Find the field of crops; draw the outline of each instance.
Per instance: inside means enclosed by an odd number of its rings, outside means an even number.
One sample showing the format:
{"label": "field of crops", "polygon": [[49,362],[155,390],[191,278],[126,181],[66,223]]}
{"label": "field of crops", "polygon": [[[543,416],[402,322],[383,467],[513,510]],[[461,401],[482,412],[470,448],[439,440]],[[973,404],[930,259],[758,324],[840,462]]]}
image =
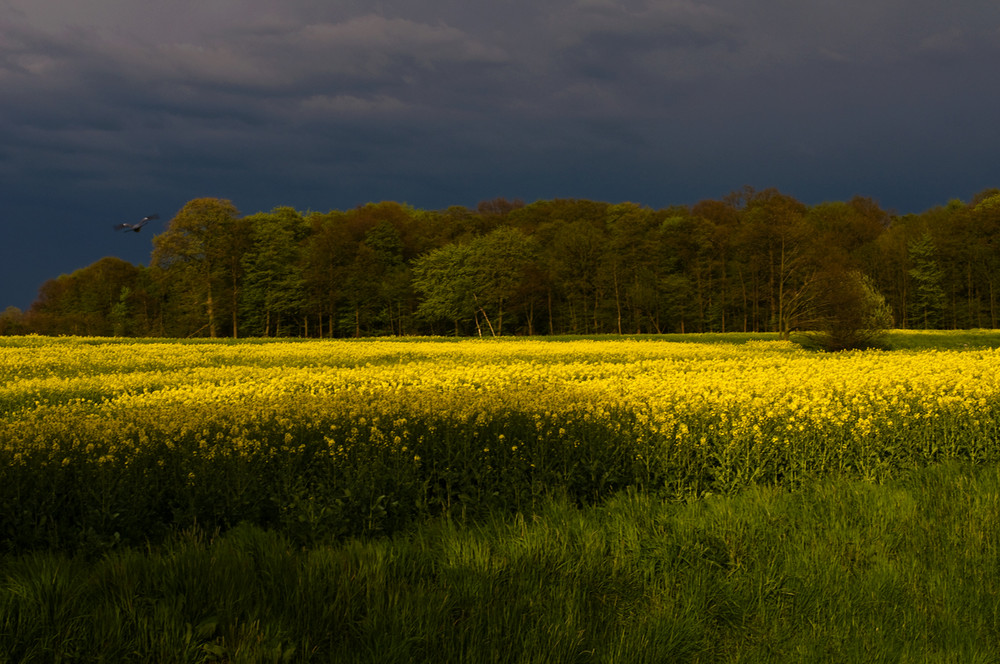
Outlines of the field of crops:
{"label": "field of crops", "polygon": [[589,504],[629,487],[672,499],[731,492],[753,484],[796,486],[809,479],[834,474],[876,479],[951,457],[979,462],[1000,459],[1000,351],[992,348],[816,354],[779,340],[708,344],[658,341],[416,340],[193,343],[23,337],[0,340],[0,535],[3,550],[100,548],[145,541],[184,527],[227,528],[243,521],[279,530],[304,543],[353,535],[391,533],[429,515],[472,516],[496,509],[525,510],[550,494]]}

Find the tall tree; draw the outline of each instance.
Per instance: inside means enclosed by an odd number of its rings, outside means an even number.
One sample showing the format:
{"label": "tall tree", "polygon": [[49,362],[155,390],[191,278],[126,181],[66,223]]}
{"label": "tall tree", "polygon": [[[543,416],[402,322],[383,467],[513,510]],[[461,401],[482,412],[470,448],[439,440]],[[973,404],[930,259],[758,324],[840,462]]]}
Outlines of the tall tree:
{"label": "tall tree", "polygon": [[535,259],[536,252],[534,240],[515,228],[503,226],[473,241],[470,246],[469,266],[472,279],[473,297],[478,309],[486,316],[489,311],[496,321],[495,334],[502,334],[504,318],[522,290],[528,269]]}
{"label": "tall tree", "polygon": [[669,275],[661,283],[669,289],[666,296],[676,329],[682,332],[705,331],[709,323],[713,297],[713,274],[716,264],[716,252],[713,243],[714,231],[711,222],[699,217],[680,211],[664,220],[659,230],[664,254],[664,262],[669,268]]}
{"label": "tall tree", "polygon": [[806,206],[791,197],[770,189],[755,194],[748,204],[745,213],[750,237],[759,259],[765,261],[767,285],[766,294],[771,328],[787,339],[791,331],[811,316],[815,302],[811,295],[815,292],[811,286],[818,272],[816,246],[810,244],[811,236],[809,227],[805,220]]}
{"label": "tall tree", "polygon": [[564,296],[569,320],[564,323],[564,329],[576,333],[598,333],[602,328],[599,314],[604,293],[604,285],[610,281],[604,278],[604,271],[608,265],[606,261],[607,239],[603,221],[598,222],[588,219],[574,219],[570,221],[555,220],[553,226],[541,231],[546,232],[554,231],[551,242],[546,248],[547,258],[556,287]]}
{"label": "tall tree", "polygon": [[[403,224],[401,217],[384,217],[368,229],[358,247],[351,275],[351,298],[357,315],[355,323],[360,324],[360,315],[363,310],[369,331],[377,333],[403,334],[403,305],[408,302],[411,293],[409,269],[404,262],[404,244],[397,224]],[[356,327],[356,335],[360,335],[360,327]]]}
{"label": "tall tree", "polygon": [[659,302],[657,285],[662,269],[659,259],[659,216],[648,209],[632,203],[624,203],[609,207],[607,224],[610,243],[609,250],[605,255],[604,273],[611,275],[611,288],[614,300],[615,330],[620,334],[658,327]]}
{"label": "tall tree", "polygon": [[23,334],[28,330],[24,314],[18,307],[12,306],[8,306],[0,315],[0,335],[18,335]]}
{"label": "tall tree", "polygon": [[307,220],[310,231],[304,243],[302,254],[302,276],[304,280],[308,307],[317,317],[319,334],[334,337],[337,333],[337,323],[346,288],[344,284],[344,275],[347,263],[353,259],[356,244],[345,222],[346,213],[334,211],[326,214],[312,213]]}
{"label": "tall tree", "polygon": [[207,329],[210,337],[218,337],[223,314],[228,311],[232,314],[232,335],[238,335],[238,299],[242,276],[242,258],[249,246],[249,235],[246,223],[240,223],[238,210],[230,201],[214,198],[200,198],[188,202],[169,223],[167,230],[154,238],[153,265],[162,270],[169,289],[171,299],[178,304],[178,312],[202,327],[187,330],[189,334],[196,334]]}
{"label": "tall tree", "polygon": [[44,334],[107,335],[129,332],[143,332],[137,327],[133,328],[130,308],[133,303],[132,292],[138,288],[143,269],[116,257],[105,257],[86,267],[45,282],[40,289],[38,297],[29,310],[27,316],[36,331]]}
{"label": "tall tree", "polygon": [[533,240],[517,229],[505,225],[485,235],[464,244],[453,243],[429,253],[414,263],[414,286],[426,296],[420,310],[429,317],[446,318],[454,322],[458,331],[459,321],[471,319],[476,325],[477,333],[484,334],[484,328],[492,337],[503,333],[504,318],[510,305],[522,290],[535,254]]}
{"label": "tall tree", "polygon": [[972,264],[970,271],[974,274],[981,294],[984,300],[984,309],[989,313],[985,319],[977,318],[976,326],[997,328],[1000,311],[998,304],[1000,297],[1000,190],[992,189],[980,195],[972,204],[970,224],[974,230],[970,242],[970,252],[969,259]]}
{"label": "tall tree", "polygon": [[301,243],[310,231],[300,213],[289,207],[279,207],[268,213],[260,213],[243,218],[249,229],[250,248],[242,257],[242,268],[244,272],[244,285],[240,298],[242,315],[251,333],[272,336],[280,333],[282,319],[292,320],[297,330],[299,316],[303,315],[306,298],[305,286],[300,263]]}
{"label": "tall tree", "polygon": [[700,202],[691,208],[691,214],[707,222],[712,230],[711,242],[717,273],[715,307],[719,331],[724,332],[741,328],[744,332],[748,331],[747,301],[746,290],[737,286],[742,286],[740,266],[736,252],[741,220],[741,212],[728,202],[707,200]]}
{"label": "tall tree", "polygon": [[911,267],[908,273],[912,281],[911,298],[909,304],[909,318],[915,326],[927,329],[934,329],[940,327],[945,300],[945,295],[942,285],[942,274],[936,260],[934,244],[929,233],[924,234],[910,241],[908,248]]}
{"label": "tall tree", "polygon": [[474,318],[479,327],[478,316],[471,295],[473,289],[469,263],[471,252],[469,245],[452,243],[431,251],[415,260],[413,264],[413,281],[415,289],[424,296],[418,308],[418,314],[433,322],[437,320],[448,320],[453,324],[455,337],[459,335],[462,323]]}

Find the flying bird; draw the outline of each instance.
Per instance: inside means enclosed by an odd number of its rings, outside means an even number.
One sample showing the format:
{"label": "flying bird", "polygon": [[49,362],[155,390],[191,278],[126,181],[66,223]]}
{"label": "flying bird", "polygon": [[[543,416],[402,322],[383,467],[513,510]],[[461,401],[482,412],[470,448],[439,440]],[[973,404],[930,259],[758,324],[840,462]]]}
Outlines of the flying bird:
{"label": "flying bird", "polygon": [[135,232],[139,232],[145,224],[152,220],[160,219],[158,214],[152,214],[145,217],[135,224],[125,223],[118,224],[113,227],[115,231],[126,230]]}

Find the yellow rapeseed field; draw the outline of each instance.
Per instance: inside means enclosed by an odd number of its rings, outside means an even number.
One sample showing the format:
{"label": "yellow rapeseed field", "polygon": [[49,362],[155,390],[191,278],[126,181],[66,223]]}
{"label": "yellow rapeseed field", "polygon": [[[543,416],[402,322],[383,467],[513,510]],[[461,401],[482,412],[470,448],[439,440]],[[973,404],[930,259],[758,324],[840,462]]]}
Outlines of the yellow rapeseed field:
{"label": "yellow rapeseed field", "polygon": [[[732,490],[754,482],[793,483],[827,472],[846,472],[877,479],[896,469],[953,457],[977,460],[996,459],[1000,392],[1000,350],[812,353],[786,342],[707,344],[654,341],[392,340],[215,343],[131,342],[114,340],[17,338],[0,341],[0,452],[7,485],[24,492],[46,480],[81,485],[135,474],[133,493],[146,484],[169,497],[172,509],[210,499],[280,515],[289,492],[310,493],[303,501],[333,496],[355,500],[361,485],[372,487],[365,509],[409,498],[430,511],[429,500],[443,509],[473,493],[483,499],[516,493],[519,501],[557,485],[587,497],[635,483],[676,494]],[[178,483],[203,498],[184,498]]]}

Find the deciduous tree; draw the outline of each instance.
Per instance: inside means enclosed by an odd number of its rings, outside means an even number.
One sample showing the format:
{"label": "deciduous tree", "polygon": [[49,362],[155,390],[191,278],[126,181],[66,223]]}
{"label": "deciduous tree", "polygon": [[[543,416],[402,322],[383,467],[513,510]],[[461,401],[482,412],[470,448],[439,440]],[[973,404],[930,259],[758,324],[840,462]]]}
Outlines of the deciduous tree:
{"label": "deciduous tree", "polygon": [[200,198],[188,202],[168,224],[166,231],[154,238],[153,265],[161,269],[177,314],[190,320],[188,334],[196,334],[206,329],[213,338],[219,335],[223,311],[229,309],[232,315],[232,335],[238,335],[238,301],[242,272],[242,257],[249,247],[249,236],[246,223],[239,223],[239,212],[230,201],[214,198]]}
{"label": "deciduous tree", "polygon": [[282,318],[293,321],[298,330],[297,320],[305,308],[306,292],[301,263],[301,244],[310,230],[301,215],[291,207],[279,207],[268,213],[260,213],[243,218],[249,230],[250,248],[241,256],[244,281],[240,296],[241,312],[245,327],[249,329],[251,334],[274,336],[279,335]]}
{"label": "deciduous tree", "polygon": [[940,326],[945,300],[945,295],[942,285],[942,274],[936,260],[934,244],[929,233],[924,234],[911,240],[908,245],[910,262],[909,274],[912,284],[909,304],[909,318],[915,328],[933,329]]}

